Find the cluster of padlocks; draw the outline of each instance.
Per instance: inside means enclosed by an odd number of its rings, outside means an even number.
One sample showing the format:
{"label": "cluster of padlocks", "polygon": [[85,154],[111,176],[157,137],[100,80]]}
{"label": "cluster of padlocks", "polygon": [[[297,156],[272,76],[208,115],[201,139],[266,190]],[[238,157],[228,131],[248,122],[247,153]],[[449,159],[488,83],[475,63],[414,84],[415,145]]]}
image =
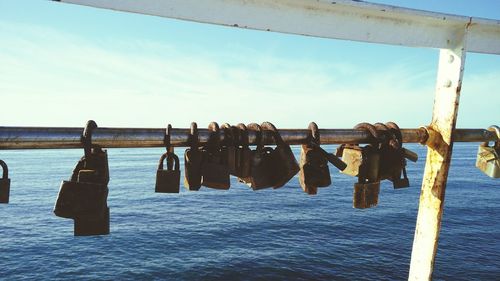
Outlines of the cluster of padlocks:
{"label": "cluster of padlocks", "polygon": [[[390,180],[396,190],[410,186],[406,171],[406,159],[417,161],[417,154],[403,147],[403,139],[399,127],[393,122],[372,124],[366,123],[358,124],[355,129],[364,130],[371,135],[370,142],[363,146],[359,144],[341,144],[333,154],[321,148],[319,127],[313,122],[309,124],[307,140],[301,146],[300,161],[297,161],[290,147],[282,138],[279,132],[271,122],[265,122],[260,125],[255,123],[232,126],[226,123],[221,126],[214,122],[208,125],[209,135],[208,141],[202,145],[199,140],[197,124],[193,122],[190,129],[187,148],[184,154],[184,187],[190,191],[198,191],[202,186],[215,189],[226,190],[230,188],[230,175],[234,176],[254,190],[282,187],[298,173],[301,188],[309,195],[317,194],[318,188],[331,186],[331,178],[328,163],[332,164],[343,173],[358,178],[353,190],[353,207],[362,209],[377,206],[381,180]],[[69,180],[62,182],[53,212],[58,216],[74,220],[74,234],[80,236],[109,234],[109,221],[110,213],[107,204],[109,173],[107,151],[92,143],[92,132],[98,125],[92,120],[87,123],[81,138],[84,155],[76,165]],[[161,155],[156,175],[155,193],[179,193],[181,178],[179,157],[175,154],[170,140],[172,128],[169,124],[165,131],[164,142],[167,151]],[[476,166],[490,177],[500,178],[500,141],[496,141],[491,148],[488,143],[481,144],[478,151]],[[0,165],[3,170],[3,177],[0,181],[0,203],[9,203],[10,182],[7,164],[0,159]],[[263,139],[264,132],[273,136],[275,146],[265,146]],[[250,130],[255,136],[255,148],[251,150],[249,135]],[[500,139],[500,130],[496,125],[488,129],[494,131]]]}

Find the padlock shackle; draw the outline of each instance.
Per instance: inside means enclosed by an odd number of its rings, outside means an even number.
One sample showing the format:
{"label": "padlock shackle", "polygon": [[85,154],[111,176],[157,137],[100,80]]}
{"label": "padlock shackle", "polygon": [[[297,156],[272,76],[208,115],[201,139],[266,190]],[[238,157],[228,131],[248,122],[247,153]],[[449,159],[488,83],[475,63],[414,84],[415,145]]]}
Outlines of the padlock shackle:
{"label": "padlock shackle", "polygon": [[166,149],[168,152],[172,152],[174,151],[172,146],[171,143],[171,134],[172,128],[171,124],[168,124],[166,129],[165,132],[164,138],[164,142]]}
{"label": "padlock shackle", "polygon": [[394,122],[390,121],[385,124],[385,126],[389,128],[390,131],[396,139],[398,143],[399,148],[402,148],[403,143],[403,139],[401,131],[398,125]]}
{"label": "padlock shackle", "polygon": [[175,153],[168,151],[161,155],[158,166],[158,170],[163,170],[164,166],[163,162],[164,164],[165,159],[167,159],[167,170],[172,170],[173,166],[172,168],[171,162],[173,159],[175,165],[174,170],[178,171],[179,170],[180,170],[179,158],[178,157]]}
{"label": "padlock shackle", "polygon": [[262,130],[261,126],[256,123],[251,123],[247,125],[247,129],[254,131],[255,131],[256,139],[256,141],[255,141],[257,145],[256,149],[257,151],[262,150],[263,146],[264,147],[262,134]]}
{"label": "padlock shackle", "polygon": [[8,167],[6,163],[5,161],[4,163],[4,161],[0,159],[0,166],[2,167],[3,171],[3,175],[2,179],[7,179],[8,177]]}
{"label": "padlock shackle", "polygon": [[93,120],[92,120],[87,121],[87,122],[81,137],[81,140],[84,150],[85,157],[89,158],[91,154],[92,144],[92,131],[98,127],[95,121]]}
{"label": "padlock shackle", "polygon": [[355,126],[354,129],[362,129],[366,131],[371,134],[374,140],[372,143],[373,144],[379,144],[381,140],[381,137],[377,130],[375,126],[369,123],[365,122],[361,123],[360,123]]}
{"label": "padlock shackle", "polygon": [[261,124],[261,128],[264,130],[268,130],[273,132],[273,137],[275,141],[276,145],[286,145],[286,144],[279,133],[276,127],[270,122],[266,121]]}
{"label": "padlock shackle", "polygon": [[309,134],[310,141],[318,145],[320,145],[320,134],[319,129],[316,123],[315,122],[311,122],[308,127],[308,128],[310,131],[310,136]]}
{"label": "padlock shackle", "polygon": [[249,146],[249,137],[248,130],[246,125],[242,123],[240,123],[237,125],[238,133],[238,144],[242,146],[244,148],[248,148]]}
{"label": "padlock shackle", "polygon": [[[497,137],[497,141],[495,141],[494,149],[500,149],[500,128],[498,126],[494,125],[491,126],[487,128],[488,131],[493,132],[495,133]],[[482,144],[488,146],[488,142],[486,142]]]}
{"label": "padlock shackle", "polygon": [[211,122],[208,127],[209,133],[209,139],[207,145],[208,150],[212,152],[219,150],[221,146],[220,145],[220,130],[219,126],[217,122]]}
{"label": "padlock shackle", "polygon": [[224,145],[227,146],[234,146],[235,144],[235,137],[234,132],[233,130],[234,126],[232,126],[228,123],[223,123],[221,126],[222,131],[223,129],[224,139]]}
{"label": "padlock shackle", "polygon": [[197,123],[196,122],[192,122],[190,128],[190,133],[188,137],[188,142],[192,150],[197,150],[199,147],[199,136],[198,132]]}

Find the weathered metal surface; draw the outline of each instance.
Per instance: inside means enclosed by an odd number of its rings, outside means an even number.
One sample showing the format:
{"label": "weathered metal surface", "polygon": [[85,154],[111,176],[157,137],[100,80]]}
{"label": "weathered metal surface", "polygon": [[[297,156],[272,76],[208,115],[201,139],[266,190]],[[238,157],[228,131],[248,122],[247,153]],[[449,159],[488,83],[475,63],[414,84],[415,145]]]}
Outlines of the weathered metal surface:
{"label": "weathered metal surface", "polygon": [[[81,135],[84,128],[40,127],[0,127],[0,149],[37,149],[60,148],[81,148]],[[113,148],[156,147],[164,147],[165,128],[110,128],[98,127],[93,132],[93,143],[102,147]],[[320,129],[321,139],[321,144],[362,143],[367,143],[372,136],[364,130],[344,129]],[[495,134],[485,129],[457,129],[454,133],[454,141],[473,142],[495,141],[497,138]],[[307,141],[308,129],[279,129],[280,134],[287,144],[301,144]],[[424,142],[428,135],[423,127],[416,129],[402,129],[404,143],[419,143]],[[171,144],[175,147],[188,147],[190,129],[184,129],[172,128]],[[207,129],[198,129],[200,144],[204,145],[208,141],[209,133]],[[263,132],[263,142],[267,145],[275,143],[270,132]],[[249,144],[256,145],[256,132],[249,129]],[[224,141],[223,133],[220,141]]]}
{"label": "weathered metal surface", "polygon": [[[39,149],[62,148],[81,148],[81,135],[84,128],[38,127],[0,127],[0,149]],[[94,130],[93,135],[93,143],[100,146],[110,148],[164,147],[165,128],[107,128],[101,127]],[[362,143],[367,143],[372,136],[365,131],[350,129],[320,129],[321,139],[321,144]],[[454,141],[465,142],[474,142],[495,141],[497,138],[495,134],[484,129],[457,129],[454,133]],[[287,144],[301,144],[307,141],[308,129],[280,129],[279,132]],[[424,128],[416,129],[402,129],[404,143],[418,143],[425,142],[427,134]],[[189,147],[189,129],[177,129],[172,129],[171,144],[175,147]],[[200,144],[206,144],[209,134],[207,129],[198,129]],[[263,132],[263,142],[267,145],[275,143],[270,132]],[[249,130],[249,144],[256,145],[255,131]],[[225,136],[221,135],[222,142]]]}
{"label": "weathered metal surface", "polygon": [[447,178],[450,165],[453,144],[455,135],[453,134],[456,123],[466,53],[465,48],[467,29],[464,29],[461,33],[456,35],[455,45],[454,49],[442,49],[440,52],[435,99],[432,121],[428,129],[430,133],[427,141],[428,149],[426,164],[422,186],[410,267],[409,280],[430,280],[432,276],[443,211]]}
{"label": "weathered metal surface", "polygon": [[308,0],[213,0],[209,1],[187,0],[61,0],[65,2],[122,11],[236,27],[320,37],[395,45],[437,48],[452,48],[455,37],[466,25],[470,26],[470,41],[468,51],[482,53],[500,54],[500,21],[438,13],[364,2],[339,0],[335,1],[321,0],[314,1]]}

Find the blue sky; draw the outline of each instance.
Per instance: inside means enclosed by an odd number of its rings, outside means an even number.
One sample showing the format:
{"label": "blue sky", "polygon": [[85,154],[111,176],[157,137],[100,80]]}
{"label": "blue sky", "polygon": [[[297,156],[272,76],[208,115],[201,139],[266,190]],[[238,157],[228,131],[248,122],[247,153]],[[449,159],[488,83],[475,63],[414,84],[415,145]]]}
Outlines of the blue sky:
{"label": "blue sky", "polygon": [[[433,102],[438,50],[380,45],[247,30],[181,21],[40,0],[0,1],[0,94],[2,98],[2,126],[81,126],[89,119],[94,119],[101,126],[138,127],[164,127],[167,122],[176,127],[188,127],[192,120],[203,126],[211,121],[234,123],[272,121],[279,127],[297,128],[306,127],[310,121],[315,121],[323,128],[349,128],[359,122],[396,121],[403,127],[415,127],[430,123]],[[500,56],[468,54],[457,127],[486,127],[500,120]],[[500,19],[500,1],[377,1],[376,2],[449,13]]]}

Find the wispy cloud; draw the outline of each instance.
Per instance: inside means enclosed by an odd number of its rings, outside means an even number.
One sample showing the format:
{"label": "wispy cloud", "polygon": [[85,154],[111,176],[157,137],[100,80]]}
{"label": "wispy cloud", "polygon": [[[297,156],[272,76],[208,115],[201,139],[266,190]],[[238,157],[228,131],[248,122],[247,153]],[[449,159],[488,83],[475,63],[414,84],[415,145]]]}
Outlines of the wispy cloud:
{"label": "wispy cloud", "polygon": [[[198,121],[201,125],[213,120],[230,122],[273,121],[279,126],[290,127],[306,126],[308,122],[314,120],[324,127],[350,127],[361,121],[379,121],[398,120],[406,127],[424,124],[430,120],[433,100],[435,70],[421,71],[404,62],[389,63],[375,70],[349,63],[349,57],[335,62],[277,57],[270,54],[261,54],[248,48],[236,46],[234,52],[222,53],[197,47],[186,50],[176,45],[136,39],[100,42],[46,27],[0,22],[0,93],[5,106],[2,110],[2,125],[80,126],[90,117],[103,126],[164,126],[167,121],[177,126],[187,127],[190,121]],[[470,91],[488,89],[493,83],[474,78],[466,84]],[[498,81],[500,71],[491,74],[491,81]]]}

